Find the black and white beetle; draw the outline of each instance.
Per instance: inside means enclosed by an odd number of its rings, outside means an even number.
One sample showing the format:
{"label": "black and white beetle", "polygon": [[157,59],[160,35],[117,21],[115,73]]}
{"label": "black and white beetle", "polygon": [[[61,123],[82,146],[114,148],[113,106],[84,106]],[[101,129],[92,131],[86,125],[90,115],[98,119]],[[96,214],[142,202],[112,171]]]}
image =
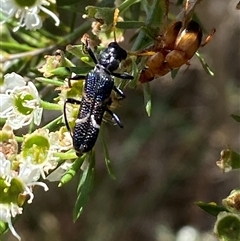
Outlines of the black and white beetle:
{"label": "black and white beetle", "polygon": [[[105,111],[109,113],[117,124],[121,127],[123,126],[117,115],[112,112],[108,107],[111,102],[110,96],[113,89],[121,98],[125,97],[122,91],[115,86],[113,76],[123,79],[133,79],[133,76],[126,73],[115,73],[114,71],[118,69],[120,62],[126,59],[128,53],[115,42],[111,42],[106,49],[101,52],[98,59],[96,57],[92,49],[88,46],[88,42],[86,41],[85,49],[93,60],[96,65],[86,76],[84,89],[81,101],[70,98],[66,98],[64,105],[64,117],[67,129],[71,134],[73,142],[73,146],[78,156],[91,150],[95,144],[97,139],[103,116]],[[80,104],[79,112],[72,132],[67,120],[66,111],[66,107],[67,103],[76,104]]]}

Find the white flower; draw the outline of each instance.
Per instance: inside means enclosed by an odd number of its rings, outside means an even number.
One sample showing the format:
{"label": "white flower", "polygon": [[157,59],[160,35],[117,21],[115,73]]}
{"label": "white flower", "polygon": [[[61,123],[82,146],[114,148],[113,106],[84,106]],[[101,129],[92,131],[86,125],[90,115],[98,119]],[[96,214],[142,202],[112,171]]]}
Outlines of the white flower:
{"label": "white flower", "polygon": [[42,27],[42,20],[39,16],[39,12],[42,11],[53,18],[55,22],[55,25],[58,26],[60,22],[59,18],[53,12],[49,10],[45,7],[42,5],[48,6],[50,5],[49,1],[45,0],[33,0],[29,1],[23,0],[1,0],[0,7],[0,12],[2,12],[6,16],[5,20],[0,23],[5,23],[6,21],[14,16],[18,19],[19,19],[19,22],[17,27],[15,27],[13,31],[17,31],[20,27],[25,27],[25,28],[30,30],[34,30],[38,29]]}
{"label": "white flower", "polygon": [[38,185],[43,187],[46,192],[48,189],[47,184],[37,181],[40,176],[40,171],[32,166],[27,162],[20,164],[18,171],[13,169],[10,161],[6,159],[6,158],[2,152],[0,152],[0,221],[7,223],[10,230],[15,237],[19,240],[21,240],[20,236],[17,233],[12,225],[12,218],[16,217],[17,214],[22,214],[23,207],[21,207],[25,201],[27,196],[29,196],[28,203],[31,203],[34,197],[32,190],[33,186]]}
{"label": "white flower", "polygon": [[53,144],[50,139],[49,134],[49,130],[47,129],[37,129],[37,130],[30,134],[25,135],[24,138],[22,146],[22,150],[19,161],[21,163],[27,163],[32,166],[32,169],[36,170],[36,174],[40,176],[44,179],[46,178],[46,177],[45,173],[49,173],[49,170],[56,168],[59,158],[54,156],[54,153],[59,152],[56,149],[55,143]]}
{"label": "white flower", "polygon": [[18,129],[26,125],[30,124],[33,119],[36,125],[40,125],[43,110],[40,106],[40,99],[38,95],[38,92],[35,86],[31,81],[27,82],[19,75],[13,72],[13,73],[4,75],[4,83],[1,89],[6,93],[0,94],[0,118],[6,118],[9,125],[14,129]]}
{"label": "white flower", "polygon": [[19,240],[21,240],[20,236],[16,233],[15,229],[13,228],[11,218],[15,217],[17,214],[21,214],[22,212],[22,207],[20,207],[16,201],[18,199],[18,195],[23,191],[22,186],[21,184],[16,187],[16,182],[13,181],[16,174],[16,172],[15,171],[11,169],[11,162],[5,158],[4,154],[0,151],[0,181],[1,179],[0,186],[0,220],[8,224],[8,226],[13,235]]}
{"label": "white flower", "polygon": [[8,226],[13,235],[19,240],[21,240],[21,238],[17,233],[14,228],[12,224],[11,218],[13,218],[18,214],[22,214],[22,210],[24,209],[15,204],[11,203],[7,204],[8,203],[1,204],[0,202],[0,220],[8,224]]}

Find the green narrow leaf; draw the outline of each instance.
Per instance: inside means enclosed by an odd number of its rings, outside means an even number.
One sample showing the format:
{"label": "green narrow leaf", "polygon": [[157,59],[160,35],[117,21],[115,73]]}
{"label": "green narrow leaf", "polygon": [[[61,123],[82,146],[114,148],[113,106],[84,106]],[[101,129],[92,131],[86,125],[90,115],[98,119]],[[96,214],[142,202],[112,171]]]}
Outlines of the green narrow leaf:
{"label": "green narrow leaf", "polygon": [[137,64],[135,60],[133,60],[132,63],[132,68],[134,79],[129,82],[129,87],[132,88],[136,88],[136,87],[138,80],[139,76],[139,72]]}
{"label": "green narrow leaf", "polygon": [[45,84],[49,84],[57,86],[59,86],[59,87],[63,85],[63,81],[58,80],[54,79],[50,79],[42,77],[39,77],[35,78],[35,79],[40,82]]}
{"label": "green narrow leaf", "polygon": [[72,45],[70,44],[66,46],[66,51],[79,58],[79,59],[85,56],[87,55],[83,52],[83,48],[82,44],[78,45]]}
{"label": "green narrow leaf", "polygon": [[41,103],[41,107],[44,109],[49,110],[62,110],[62,106],[58,104],[52,103],[45,101],[41,100],[40,103]]}
{"label": "green narrow leaf", "polygon": [[212,215],[212,216],[216,216],[221,212],[225,211],[228,212],[228,210],[223,206],[217,205],[217,204],[213,202],[207,203],[200,201],[199,202],[195,202],[196,205],[206,212]]}
{"label": "green narrow leaf", "polygon": [[[61,78],[65,78],[70,76],[71,72],[70,74],[69,68],[63,67],[58,67],[56,68],[50,71],[52,72],[49,72],[53,75],[57,76]],[[64,66],[66,66],[65,64]]]}
{"label": "green narrow leaf", "polygon": [[54,156],[57,157],[62,160],[67,160],[76,159],[78,158],[75,152],[76,151],[70,150],[69,151],[64,153],[62,152],[60,152],[54,153]]}
{"label": "green narrow leaf", "polygon": [[29,31],[18,31],[17,33],[13,32],[13,36],[17,39],[18,39],[18,44],[19,42],[24,43],[30,46],[32,46],[38,49],[43,48],[45,48],[47,43],[49,43],[49,40],[48,40],[36,32],[38,31],[32,31],[30,32],[35,32],[35,36],[31,36],[33,35],[29,34]]}
{"label": "green narrow leaf", "polygon": [[141,1],[142,0],[126,0],[122,2],[118,7],[118,8],[120,12],[121,13],[128,9],[128,8],[134,4],[135,4]]}
{"label": "green narrow leaf", "polygon": [[100,134],[101,142],[104,153],[105,165],[106,163],[107,170],[109,174],[112,179],[116,179],[115,174],[114,174],[110,159],[108,149],[104,138],[102,129],[104,128],[101,128]]}
{"label": "green narrow leaf", "polygon": [[209,66],[205,61],[203,57],[200,55],[198,51],[197,50],[196,55],[200,61],[206,73],[210,75],[210,76],[214,76],[214,73]]}
{"label": "green narrow leaf", "polygon": [[238,115],[236,115],[232,114],[231,116],[235,121],[240,122],[240,116]]}
{"label": "green narrow leaf", "polygon": [[8,42],[0,41],[1,50],[4,51],[2,50],[7,50],[11,49],[12,52],[14,50],[19,51],[31,51],[35,49],[31,47],[26,44],[21,44],[14,42]]}
{"label": "green narrow leaf", "polygon": [[118,22],[116,26],[117,28],[124,29],[138,29],[145,25],[145,23],[144,22],[136,21],[126,21],[122,22]]}
{"label": "green narrow leaf", "polygon": [[148,83],[144,83],[146,84],[142,84],[143,88],[144,100],[145,108],[148,116],[152,115],[151,114],[151,107],[152,107],[151,103],[151,99],[150,84]]}
{"label": "green narrow leaf", "polygon": [[62,186],[69,182],[76,174],[79,170],[85,159],[86,155],[84,155],[82,156],[77,158],[69,169],[63,176],[60,181],[59,187],[60,186]]}
{"label": "green narrow leaf", "polygon": [[95,168],[95,155],[93,150],[87,154],[88,158],[88,166],[86,170],[84,171],[79,183],[77,190],[77,198],[74,209],[73,216],[74,221],[76,221],[82,213],[84,205],[86,204],[89,198],[90,193],[93,187],[94,178]]}
{"label": "green narrow leaf", "polygon": [[[138,13],[140,13],[142,9],[142,5],[143,5],[142,3],[143,1],[140,2],[139,0],[139,2],[133,5],[129,8],[129,13],[131,17],[131,19],[138,20],[140,19],[140,14]],[[120,14],[121,16],[121,11]]]}
{"label": "green narrow leaf", "polygon": [[175,69],[171,70],[171,76],[173,80],[176,76],[179,70],[180,69]]}

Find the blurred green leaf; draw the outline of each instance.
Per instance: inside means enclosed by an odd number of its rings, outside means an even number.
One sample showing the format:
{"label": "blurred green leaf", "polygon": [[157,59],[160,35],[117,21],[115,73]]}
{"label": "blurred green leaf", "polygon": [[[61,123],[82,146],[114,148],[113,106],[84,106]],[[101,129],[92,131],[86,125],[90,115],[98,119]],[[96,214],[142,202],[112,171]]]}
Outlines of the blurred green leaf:
{"label": "blurred green leaf", "polygon": [[[63,67],[58,67],[56,68],[52,70],[51,69],[51,74],[52,74],[61,78],[65,78],[70,76],[69,68]],[[45,78],[42,78],[42,82],[44,79]],[[45,80],[47,81],[46,77]],[[62,84],[63,86],[63,81]]]}
{"label": "blurred green leaf", "polygon": [[83,52],[83,48],[82,44],[78,45],[72,45],[70,44],[66,46],[66,51],[67,51],[73,55],[79,58],[80,58],[82,57],[87,55],[84,53]]}
{"label": "blurred green leaf", "polygon": [[125,21],[123,22],[118,22],[116,26],[117,28],[126,29],[138,29],[142,27],[143,25],[144,27],[144,22],[134,21]]}
{"label": "blurred green leaf", "polygon": [[109,174],[112,179],[116,179],[115,174],[114,174],[110,159],[108,150],[107,145],[105,141],[105,139],[103,135],[103,132],[102,127],[100,133],[102,147],[104,152],[104,157],[106,166]]}
{"label": "blurred green leaf", "polygon": [[134,79],[130,81],[128,86],[132,88],[136,88],[139,76],[139,73],[138,66],[135,60],[133,60],[132,63],[132,70],[134,78]]}
{"label": "blurred green leaf", "polygon": [[62,110],[62,106],[61,106],[58,104],[45,101],[41,100],[40,99],[40,104],[43,109],[48,110]]}
{"label": "blurred green leaf", "polygon": [[20,44],[16,42],[10,41],[6,42],[4,41],[0,41],[1,51],[5,50],[10,51],[8,50],[15,51],[27,51],[35,49],[31,47],[27,44]]}
{"label": "blurred green leaf", "polygon": [[238,115],[236,115],[232,114],[231,116],[235,121],[240,122],[240,116]]}
{"label": "blurred green leaf", "polygon": [[0,238],[1,236],[1,235],[5,233],[8,229],[8,227],[7,223],[0,221]]}
{"label": "blurred green leaf", "polygon": [[148,117],[149,116],[151,115],[151,107],[152,107],[151,103],[151,99],[150,84],[148,83],[144,83],[146,84],[142,84],[143,88],[144,99],[145,107]]}
{"label": "blurred green leaf", "polygon": [[62,186],[64,185],[70,181],[72,180],[72,179],[76,174],[79,170],[85,159],[86,155],[84,155],[82,156],[77,158],[69,169],[63,176],[60,181],[60,185],[58,186]]}
{"label": "blurred green leaf", "polygon": [[176,76],[179,70],[180,69],[175,69],[171,70],[171,76],[173,80]]}
{"label": "blurred green leaf", "polygon": [[221,212],[225,211],[228,212],[228,210],[223,206],[217,205],[217,204],[213,202],[207,203],[200,201],[199,202],[195,202],[196,205],[206,212],[212,215],[212,216],[216,216]]}
{"label": "blurred green leaf", "polygon": [[87,155],[88,165],[86,170],[84,170],[83,174],[80,180],[77,190],[77,197],[74,209],[73,216],[74,221],[76,221],[82,213],[84,205],[86,204],[89,198],[90,193],[93,187],[94,178],[95,168],[95,154],[93,150],[91,150]]}
{"label": "blurred green leaf", "polygon": [[57,6],[66,6],[76,4],[80,3],[79,2],[79,0],[56,0]]}
{"label": "blurred green leaf", "polygon": [[211,76],[214,76],[214,73],[209,66],[205,61],[203,57],[200,55],[198,51],[197,50],[196,55],[200,61],[204,70],[205,70],[205,72]]}
{"label": "blurred green leaf", "polygon": [[142,0],[126,0],[122,2],[118,7],[118,8],[120,12],[121,13],[128,9],[128,8],[134,4],[135,4],[141,1]]}

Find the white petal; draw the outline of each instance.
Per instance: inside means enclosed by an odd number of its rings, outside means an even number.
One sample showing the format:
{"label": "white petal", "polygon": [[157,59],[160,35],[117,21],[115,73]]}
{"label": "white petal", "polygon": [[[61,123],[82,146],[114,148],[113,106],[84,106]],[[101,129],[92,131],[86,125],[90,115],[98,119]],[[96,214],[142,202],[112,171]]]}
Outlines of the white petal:
{"label": "white petal", "polygon": [[15,217],[17,213],[18,214],[21,214],[23,209],[14,204],[12,204],[11,208],[9,205],[1,204],[0,205],[0,220],[1,220],[6,223],[7,223],[10,230],[15,237],[20,241],[21,239],[21,238],[17,233],[14,228],[12,224],[11,217]]}
{"label": "white petal", "polygon": [[40,125],[42,117],[43,109],[43,108],[36,107],[33,113],[34,117],[33,116],[34,120],[34,124],[36,125]]}
{"label": "white petal", "polygon": [[40,6],[40,9],[51,17],[55,20],[55,26],[59,26],[60,22],[60,21],[57,15],[51,11],[46,8],[42,6]]}
{"label": "white petal", "polygon": [[19,75],[14,72],[13,72],[9,74],[6,74],[4,77],[4,83],[7,87],[7,89],[12,89],[17,86],[21,87],[26,85],[26,82],[23,77]]}
{"label": "white petal", "polygon": [[0,117],[3,118],[7,118],[11,113],[13,109],[12,104],[12,97],[8,95],[4,94],[0,94]]}
{"label": "white petal", "polygon": [[6,1],[2,0],[0,6],[0,11],[7,15],[7,17],[12,17],[15,13],[17,9],[17,6],[15,6],[13,1]]}
{"label": "white petal", "polygon": [[28,115],[23,115],[17,112],[13,112],[11,116],[9,117],[8,118],[7,123],[15,130],[22,128],[22,127],[30,124],[32,120],[33,116],[32,114]]}
{"label": "white petal", "polygon": [[38,180],[40,177],[40,173],[39,169],[34,166],[35,165],[30,165],[26,160],[25,162],[20,164],[20,168],[18,177],[26,184],[28,184],[34,181],[34,182]]}
{"label": "white petal", "polygon": [[73,162],[66,162],[60,166],[56,169],[50,174],[48,175],[46,179],[50,181],[51,182],[60,181],[60,180],[66,171],[72,166]]}
{"label": "white petal", "polygon": [[28,85],[31,94],[33,95],[34,99],[38,99],[39,97],[38,91],[36,87],[33,82],[29,81],[27,87]]}
{"label": "white petal", "polygon": [[33,30],[40,29],[42,26],[42,21],[40,17],[39,17],[37,13],[28,12],[25,17],[24,24],[25,22],[26,29]]}
{"label": "white petal", "polygon": [[1,151],[0,153],[0,176],[3,177],[5,178],[3,179],[5,179],[7,175],[11,174],[11,162],[5,158],[5,156]]}
{"label": "white petal", "polygon": [[8,226],[12,234],[20,241],[21,241],[21,238],[18,234],[14,228],[12,224],[11,219],[9,219],[8,222]]}

